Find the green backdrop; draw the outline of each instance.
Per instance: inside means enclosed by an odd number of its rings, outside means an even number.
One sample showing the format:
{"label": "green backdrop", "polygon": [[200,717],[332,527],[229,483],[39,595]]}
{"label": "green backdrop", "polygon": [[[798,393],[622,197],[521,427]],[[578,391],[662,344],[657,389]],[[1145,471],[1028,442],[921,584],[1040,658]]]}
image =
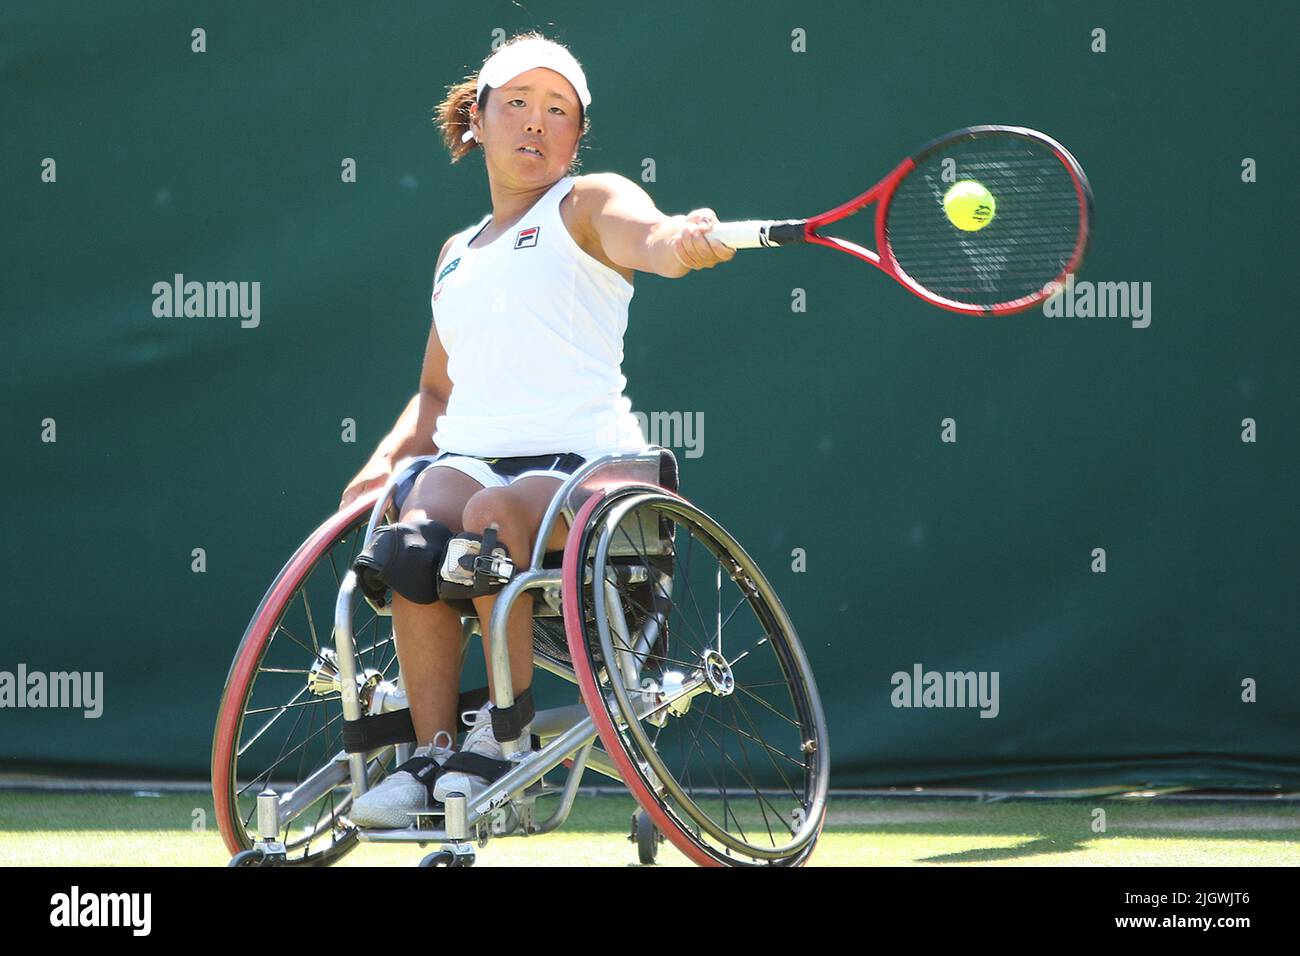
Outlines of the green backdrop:
{"label": "green backdrop", "polygon": [[[851,197],[936,133],[986,121],[1039,127],[1065,142],[1091,175],[1098,220],[1085,280],[1151,282],[1152,324],[1139,330],[1123,319],[963,318],[929,308],[865,265],[819,248],[740,253],[731,264],[675,281],[638,275],[623,364],[635,409],[704,416],[703,455],[678,449],[685,493],[730,528],[772,578],[812,657],[829,719],[835,787],[934,784],[1009,788],[1300,785],[1300,655],[1296,619],[1297,336],[1295,302],[1295,4],[967,3],[566,3],[264,5],[7,3],[0,12],[3,257],[4,626],[0,669],[104,671],[104,713],[0,709],[0,769],[204,777],[218,694],[244,625],[281,564],[321,520],[415,389],[428,324],[433,262],[445,238],[490,210],[481,158],[450,166],[429,119],[444,87],[478,67],[495,36],[536,27],[571,46],[586,68],[594,98],[584,168],[640,178],[646,157],[656,162],[649,193],[667,214],[710,205],[724,218],[809,215]],[[155,318],[152,285],[179,273],[196,280],[261,282],[261,324],[243,329],[236,318]],[[895,708],[891,674],[925,670],[998,672],[999,716],[958,708]],[[340,182],[342,158],[356,158],[358,182]],[[190,52],[192,28],[206,29],[207,53]],[[342,419],[356,419],[357,442],[340,441]],[[943,418],[957,422],[957,442],[939,440]],[[1242,182],[1243,158],[1256,160],[1257,182]],[[57,183],[41,181],[45,158],[57,161]],[[1106,573],[1093,573],[1093,548],[1106,549]],[[191,571],[191,549],[202,547],[207,571]],[[1256,421],[1257,441],[1242,442],[1242,419]]]}

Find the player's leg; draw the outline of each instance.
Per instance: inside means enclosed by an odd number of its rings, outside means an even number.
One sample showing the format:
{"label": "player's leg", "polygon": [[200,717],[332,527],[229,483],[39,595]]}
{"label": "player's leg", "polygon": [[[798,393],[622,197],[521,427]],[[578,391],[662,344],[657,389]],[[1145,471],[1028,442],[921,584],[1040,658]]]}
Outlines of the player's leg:
{"label": "player's leg", "polygon": [[[481,534],[489,527],[496,527],[498,540],[506,549],[516,568],[526,568],[543,515],[562,482],[558,477],[532,476],[519,478],[505,488],[487,488],[474,495],[467,504],[462,516],[465,531]],[[506,628],[512,687],[516,702],[531,685],[533,673],[532,595],[525,591],[512,605]],[[484,707],[470,718],[474,726],[463,742],[460,750],[493,760],[503,760],[503,749],[493,732],[488,708]],[[488,778],[476,772],[448,772],[438,779],[434,792],[436,799],[445,799],[448,793],[460,792],[472,797],[488,783]],[[483,645],[491,687],[495,690],[491,664],[489,626],[497,594],[474,598],[475,609],[483,626]],[[563,548],[567,527],[561,519],[548,540],[548,551]],[[526,725],[520,742],[523,749],[528,747],[528,729]]]}
{"label": "player's leg", "polygon": [[[394,591],[392,596],[394,633],[401,674],[418,743],[410,761],[391,769],[386,778],[355,801],[350,816],[359,826],[374,828],[401,828],[411,825],[411,813],[429,809],[432,796],[429,774],[446,760],[457,731],[457,706],[463,647],[460,614],[442,601],[426,605],[410,601]],[[452,466],[432,465],[420,473],[399,506],[400,521],[434,520],[457,532],[461,530],[461,515],[467,502],[484,487],[482,482]],[[484,480],[495,481],[489,474]]]}
{"label": "player's leg", "polygon": [[[518,478],[509,487],[484,489],[469,499],[462,516],[464,530],[480,534],[490,526],[497,527],[498,540],[503,543],[517,568],[527,568],[543,515],[562,482],[557,478],[543,475]],[[534,600],[530,592],[525,592],[513,603],[507,624],[507,630],[513,689],[516,696],[531,685],[533,668],[531,620]],[[492,687],[488,634],[488,625],[497,597],[494,593],[473,599],[483,627],[483,646],[489,674],[489,686]],[[567,527],[562,518],[556,524],[547,545],[550,550],[563,549]]]}
{"label": "player's leg", "polygon": [[[441,601],[426,605],[415,603],[393,592],[393,619],[398,660],[418,743],[430,743],[438,731],[446,731],[454,740],[457,730],[457,706],[462,658],[462,628],[459,612]],[[400,521],[434,520],[456,532],[463,530],[461,518],[467,502],[484,487],[476,480],[452,467],[427,467],[418,477],[402,505]]]}

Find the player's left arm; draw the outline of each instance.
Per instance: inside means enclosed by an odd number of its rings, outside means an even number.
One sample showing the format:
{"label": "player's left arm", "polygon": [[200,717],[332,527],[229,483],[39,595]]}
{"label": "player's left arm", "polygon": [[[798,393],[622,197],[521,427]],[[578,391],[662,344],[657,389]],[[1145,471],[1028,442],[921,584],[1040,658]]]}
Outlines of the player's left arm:
{"label": "player's left arm", "polygon": [[583,176],[575,187],[578,201],[585,210],[590,230],[595,235],[608,258],[623,267],[671,278],[681,277],[694,270],[713,267],[732,258],[736,250],[708,237],[707,233],[718,220],[712,208],[697,209],[686,215],[668,216],[658,210],[650,196],[636,183],[618,174],[601,173]]}

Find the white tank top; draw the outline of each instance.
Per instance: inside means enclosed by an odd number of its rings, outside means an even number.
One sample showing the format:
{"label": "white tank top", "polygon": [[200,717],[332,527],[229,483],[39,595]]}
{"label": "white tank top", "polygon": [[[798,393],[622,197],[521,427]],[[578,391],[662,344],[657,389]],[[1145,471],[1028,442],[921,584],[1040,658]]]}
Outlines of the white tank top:
{"label": "white tank top", "polygon": [[439,449],[466,455],[498,457],[575,452],[589,459],[603,453],[644,451],[648,445],[623,393],[627,381],[621,372],[623,341],[633,287],[622,276],[581,249],[563,222],[558,205],[574,186],[573,176],[563,177],[510,229],[482,248],[469,248],[469,243],[490,222],[491,214],[454,237],[436,277],[431,302],[437,330],[448,357],[448,373],[453,385],[445,414],[438,417],[433,440]]}

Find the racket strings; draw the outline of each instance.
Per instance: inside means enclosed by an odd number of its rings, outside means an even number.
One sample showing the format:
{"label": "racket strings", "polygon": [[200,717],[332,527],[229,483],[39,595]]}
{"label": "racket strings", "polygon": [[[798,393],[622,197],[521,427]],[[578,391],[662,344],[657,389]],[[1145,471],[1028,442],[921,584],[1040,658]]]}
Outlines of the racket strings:
{"label": "racket strings", "polygon": [[[1074,257],[1083,225],[1083,210],[1073,178],[1063,161],[1044,144],[1012,135],[998,134],[952,143],[924,159],[899,185],[890,203],[886,220],[887,244],[899,268],[924,289],[943,298],[982,307],[992,307],[1038,293],[1047,283],[1060,278]],[[994,197],[995,209],[992,219],[977,231],[963,231],[947,218],[943,198],[954,183],[971,180],[980,184]]]}

